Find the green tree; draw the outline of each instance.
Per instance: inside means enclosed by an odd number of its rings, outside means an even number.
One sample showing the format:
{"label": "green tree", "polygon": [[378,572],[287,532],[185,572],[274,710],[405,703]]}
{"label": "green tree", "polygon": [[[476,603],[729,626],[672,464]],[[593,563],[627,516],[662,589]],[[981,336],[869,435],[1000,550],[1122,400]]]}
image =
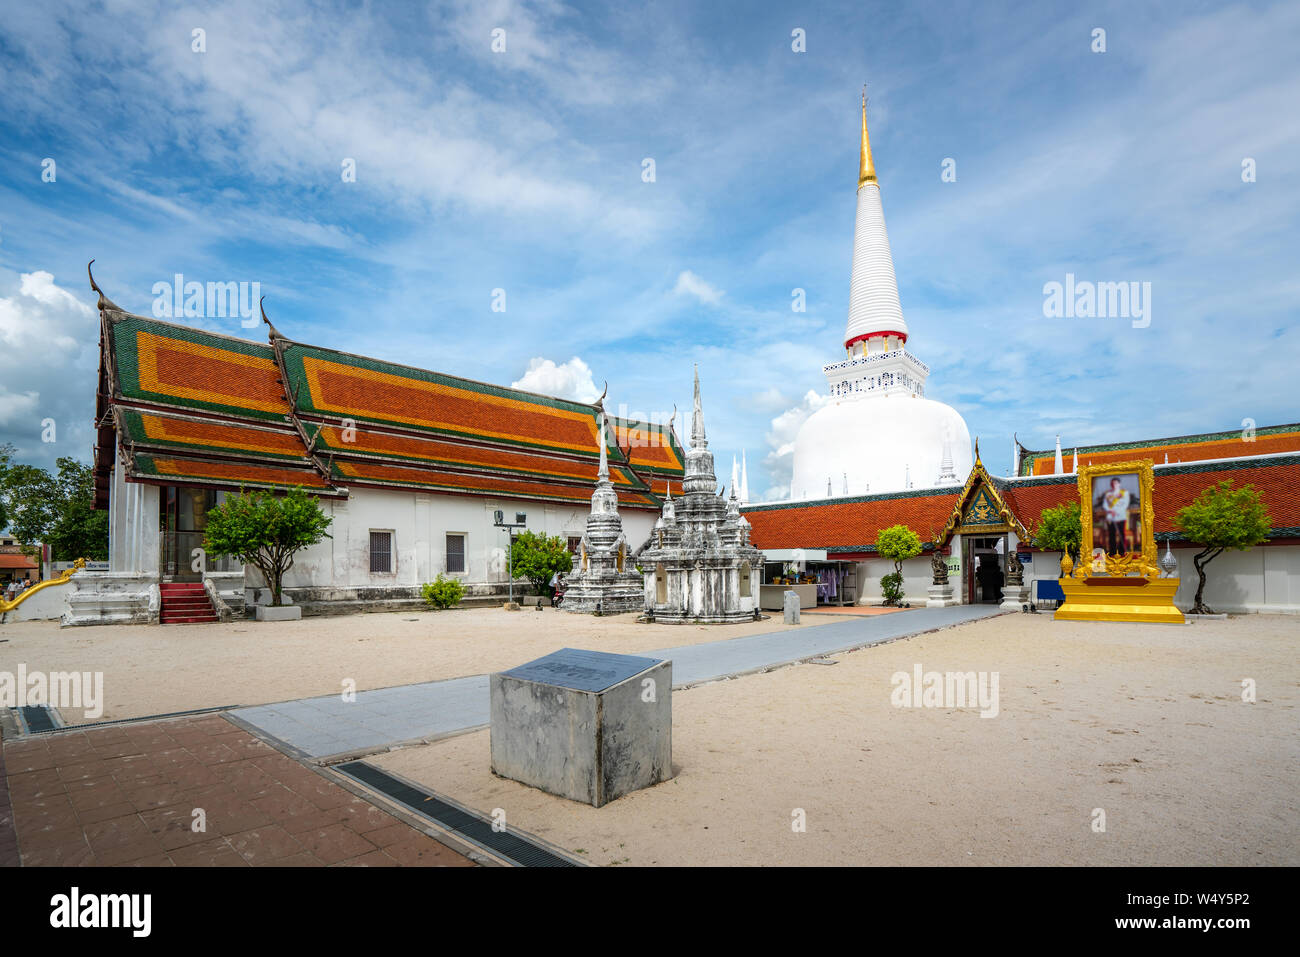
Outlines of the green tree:
{"label": "green tree", "polygon": [[889,575],[882,577],[881,582],[886,604],[895,605],[900,604],[904,596],[903,587],[902,565],[904,561],[916,557],[922,551],[922,542],[917,534],[904,524],[898,524],[885,529],[879,533],[876,544],[876,550],[881,556],[894,562],[895,571]]}
{"label": "green tree", "polygon": [[572,568],[572,555],[568,552],[565,539],[558,536],[548,536],[543,533],[525,531],[514,538],[511,548],[511,577],[527,579],[538,595],[552,597],[551,580],[556,573],[568,573]]}
{"label": "green tree", "polygon": [[1039,525],[1031,531],[1031,541],[1035,547],[1069,554],[1072,560],[1077,563],[1082,539],[1081,506],[1077,500],[1054,507],[1041,510]]}
{"label": "green tree", "polygon": [[65,457],[57,459],[58,475],[56,481],[58,500],[53,522],[46,533],[45,541],[52,545],[52,560],[67,561],[82,557],[92,560],[102,561],[108,558],[109,513],[107,509],[94,509],[95,492],[92,468],[74,459]]}
{"label": "green tree", "polygon": [[28,555],[35,555],[35,544],[42,543],[51,545],[51,561],[68,561],[83,557],[94,561],[108,558],[108,533],[109,517],[106,510],[95,510],[93,477],[91,467],[69,457],[58,457],[56,477],[40,467],[24,464],[12,464],[13,446],[0,447],[0,515],[7,520],[11,532]]}
{"label": "green tree", "polygon": [[238,496],[230,497],[207,513],[204,548],[212,556],[230,555],[257,568],[272,591],[274,605],[281,605],[283,576],[292,568],[294,555],[302,549],[318,543],[329,536],[326,530],[333,520],[321,510],[317,497],[308,495],[300,485],[281,494],[270,491],[242,491]]}
{"label": "green tree", "polygon": [[1224,480],[1201,491],[1195,499],[1176,514],[1174,524],[1189,540],[1204,547],[1193,559],[1199,580],[1192,610],[1193,614],[1214,614],[1202,601],[1206,581],[1206,566],[1226,549],[1246,550],[1265,541],[1272,526],[1272,520],[1256,489],[1251,484],[1234,490],[1232,480]]}

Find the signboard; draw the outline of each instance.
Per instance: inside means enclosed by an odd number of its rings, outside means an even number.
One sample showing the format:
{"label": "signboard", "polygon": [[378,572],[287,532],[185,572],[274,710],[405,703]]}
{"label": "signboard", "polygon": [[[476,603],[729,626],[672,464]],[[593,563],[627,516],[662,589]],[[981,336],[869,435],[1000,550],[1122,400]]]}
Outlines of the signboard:
{"label": "signboard", "polygon": [[658,659],[567,648],[558,651],[504,672],[508,677],[580,691],[599,692],[611,687],[660,663],[662,659]]}

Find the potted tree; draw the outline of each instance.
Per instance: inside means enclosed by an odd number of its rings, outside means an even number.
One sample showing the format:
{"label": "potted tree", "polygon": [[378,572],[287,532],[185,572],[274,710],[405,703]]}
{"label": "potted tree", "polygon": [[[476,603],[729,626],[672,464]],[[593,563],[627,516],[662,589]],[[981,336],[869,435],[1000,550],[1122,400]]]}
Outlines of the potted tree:
{"label": "potted tree", "polygon": [[242,491],[209,511],[204,543],[205,550],[212,556],[232,555],[246,565],[251,564],[258,569],[272,594],[272,606],[257,605],[255,611],[256,620],[295,620],[301,618],[301,607],[283,605],[283,578],[292,566],[296,553],[329,537],[326,531],[332,521],[321,509],[317,498],[308,494],[299,486],[280,494],[270,491]]}

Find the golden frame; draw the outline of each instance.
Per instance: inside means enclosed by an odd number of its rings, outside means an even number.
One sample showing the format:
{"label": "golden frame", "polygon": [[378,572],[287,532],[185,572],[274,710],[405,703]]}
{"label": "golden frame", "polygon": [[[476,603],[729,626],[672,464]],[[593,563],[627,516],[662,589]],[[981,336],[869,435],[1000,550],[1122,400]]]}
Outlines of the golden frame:
{"label": "golden frame", "polygon": [[1080,504],[1081,538],[1078,566],[1074,570],[1074,577],[1081,579],[1097,575],[1092,569],[1093,533],[1092,485],[1095,478],[1104,476],[1137,473],[1139,482],[1141,502],[1141,532],[1142,538],[1140,558],[1133,557],[1134,553],[1123,556],[1107,556],[1105,576],[1124,577],[1130,572],[1136,572],[1150,579],[1159,577],[1157,562],[1157,548],[1154,536],[1153,461],[1148,459],[1085,466],[1078,471],[1077,486]]}

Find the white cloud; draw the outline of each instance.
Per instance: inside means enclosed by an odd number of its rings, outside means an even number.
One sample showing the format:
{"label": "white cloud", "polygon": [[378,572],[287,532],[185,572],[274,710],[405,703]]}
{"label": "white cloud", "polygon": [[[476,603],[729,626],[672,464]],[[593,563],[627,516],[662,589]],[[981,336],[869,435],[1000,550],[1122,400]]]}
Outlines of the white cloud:
{"label": "white cloud", "polygon": [[687,294],[695,297],[705,304],[715,305],[722,299],[724,292],[715,288],[690,270],[684,270],[678,277],[674,290],[676,294]]}
{"label": "white cloud", "polygon": [[512,383],[512,387],[582,402],[594,402],[601,394],[594,384],[591,370],[581,358],[576,356],[559,365],[553,360],[540,357],[531,358],[527,371],[522,378]]}
{"label": "white cloud", "polygon": [[12,424],[16,425],[26,420],[33,420],[38,407],[39,393],[35,391],[29,391],[22,393],[11,393],[0,386],[0,426],[8,427]]}
{"label": "white cloud", "polygon": [[798,432],[808,418],[831,400],[810,389],[798,405],[787,410],[771,420],[770,428],[765,437],[768,447],[768,451],[763,462],[772,483],[762,500],[772,501],[789,498],[793,471],[793,453]]}
{"label": "white cloud", "polygon": [[[0,444],[11,441],[18,447],[18,461],[31,461],[63,455],[86,459],[91,441],[88,404],[94,395],[94,373],[98,357],[97,311],[55,283],[53,274],[39,270],[20,275],[18,293],[10,297],[0,297]],[[42,419],[54,419],[56,443],[41,443]]]}

